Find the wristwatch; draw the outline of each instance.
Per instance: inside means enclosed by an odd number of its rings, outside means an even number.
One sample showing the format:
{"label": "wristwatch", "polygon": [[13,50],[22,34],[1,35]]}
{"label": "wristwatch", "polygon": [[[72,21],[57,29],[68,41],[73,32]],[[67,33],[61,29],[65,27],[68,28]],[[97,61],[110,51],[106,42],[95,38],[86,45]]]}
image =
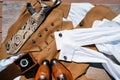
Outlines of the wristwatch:
{"label": "wristwatch", "polygon": [[31,53],[26,53],[26,54],[22,56],[16,60],[6,68],[2,71],[0,73],[0,79],[7,80],[12,80],[16,77],[20,75],[24,75],[27,77],[25,78],[34,77],[35,74],[39,66],[39,65],[32,55]]}

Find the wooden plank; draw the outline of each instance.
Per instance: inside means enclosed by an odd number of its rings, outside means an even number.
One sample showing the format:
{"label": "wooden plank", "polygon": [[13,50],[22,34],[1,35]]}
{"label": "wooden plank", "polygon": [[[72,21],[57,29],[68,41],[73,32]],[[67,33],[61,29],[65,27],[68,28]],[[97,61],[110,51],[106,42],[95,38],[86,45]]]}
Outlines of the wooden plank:
{"label": "wooden plank", "polygon": [[0,43],[1,45],[2,37],[2,33],[0,33]]}
{"label": "wooden plank", "polygon": [[0,18],[0,32],[2,32],[2,18]]}
{"label": "wooden plank", "polygon": [[2,25],[2,42],[4,40],[7,34],[8,29],[10,28],[13,23],[15,23],[15,22],[19,16],[23,8],[24,5],[25,7],[25,1],[21,1],[15,2],[17,1],[13,2],[15,1],[7,1],[5,2],[4,0],[2,7],[3,8],[2,13],[3,13],[2,16],[2,22],[3,20]]}
{"label": "wooden plank", "polygon": [[120,2],[120,0],[61,0],[64,2],[88,2],[96,4],[96,3],[99,4],[103,4],[101,3],[106,4],[119,4]]}
{"label": "wooden plank", "polygon": [[6,1],[28,1],[26,0],[3,0]]}
{"label": "wooden plank", "polygon": [[0,3],[0,19],[2,16],[2,3]]}

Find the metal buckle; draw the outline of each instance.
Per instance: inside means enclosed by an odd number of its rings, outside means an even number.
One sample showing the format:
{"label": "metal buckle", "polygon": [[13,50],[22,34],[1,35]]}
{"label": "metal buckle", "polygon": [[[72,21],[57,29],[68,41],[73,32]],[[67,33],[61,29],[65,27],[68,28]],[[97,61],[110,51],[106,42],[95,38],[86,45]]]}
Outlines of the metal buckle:
{"label": "metal buckle", "polygon": [[37,62],[32,55],[33,54],[27,53],[26,54],[17,59],[14,63],[20,67],[22,73],[20,74],[23,74],[32,68],[37,65]]}

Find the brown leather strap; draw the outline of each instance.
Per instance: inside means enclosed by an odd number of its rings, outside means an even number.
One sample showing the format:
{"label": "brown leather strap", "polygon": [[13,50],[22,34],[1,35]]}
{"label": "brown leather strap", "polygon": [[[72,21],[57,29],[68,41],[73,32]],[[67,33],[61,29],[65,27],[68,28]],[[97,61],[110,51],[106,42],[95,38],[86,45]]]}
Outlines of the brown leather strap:
{"label": "brown leather strap", "polygon": [[10,65],[5,69],[1,72],[0,73],[0,79],[5,80],[12,80],[16,77],[21,73],[21,71],[19,67],[19,66],[14,63],[13,63]]}
{"label": "brown leather strap", "polygon": [[22,56],[16,60],[15,59],[14,63],[11,64],[6,68],[2,71],[0,73],[0,79],[5,80],[12,80],[19,75],[25,75],[25,73],[31,72],[29,71],[34,69],[35,70],[36,69],[37,71],[36,66],[38,69],[38,65],[36,61],[32,55],[33,54],[28,53],[26,54]]}

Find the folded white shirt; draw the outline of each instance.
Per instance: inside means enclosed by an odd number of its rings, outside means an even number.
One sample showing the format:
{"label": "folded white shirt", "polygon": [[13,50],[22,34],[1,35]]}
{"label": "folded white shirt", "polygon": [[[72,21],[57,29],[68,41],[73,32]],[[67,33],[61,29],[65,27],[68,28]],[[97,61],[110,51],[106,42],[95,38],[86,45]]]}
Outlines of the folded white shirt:
{"label": "folded white shirt", "polygon": [[[92,27],[93,28],[84,28],[80,29],[66,30],[53,33],[55,34],[56,44],[58,50],[62,50],[60,52],[59,59],[62,60],[68,61],[81,62],[99,63],[103,63],[104,68],[117,80],[119,80],[120,78],[120,66],[111,61],[111,60],[102,54],[101,52],[115,56],[118,61],[120,62],[120,29],[120,15],[119,15],[111,21],[105,19],[102,21],[95,21]],[[100,52],[94,51],[94,50],[83,47],[83,46],[88,45],[92,45],[90,44],[95,44],[97,48]],[[63,36],[59,36],[60,33]]]}

